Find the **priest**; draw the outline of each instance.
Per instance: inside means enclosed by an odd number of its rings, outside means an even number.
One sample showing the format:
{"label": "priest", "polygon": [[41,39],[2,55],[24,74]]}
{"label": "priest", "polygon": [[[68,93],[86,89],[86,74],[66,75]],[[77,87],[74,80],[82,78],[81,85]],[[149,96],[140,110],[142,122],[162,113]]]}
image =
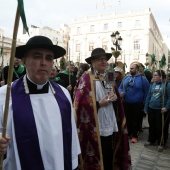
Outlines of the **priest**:
{"label": "priest", "polygon": [[75,98],[74,102],[77,120],[77,126],[81,149],[82,154],[80,158],[80,165],[82,169],[89,170],[127,170],[131,167],[131,162],[129,152],[129,146],[126,125],[125,116],[122,105],[121,100],[116,87],[114,84],[114,74],[113,70],[107,71],[107,61],[111,58],[112,54],[110,53],[106,53],[104,49],[100,48],[95,48],[92,52],[90,57],[86,58],[86,62],[91,65],[91,70],[90,70],[81,76],[78,82],[76,91],[75,92]]}
{"label": "priest", "polygon": [[[61,47],[53,44],[49,38],[42,36],[34,36],[27,41],[26,45],[16,47],[16,52],[15,56],[21,59],[26,69],[26,75],[17,80],[12,83],[11,94],[9,105],[9,111],[8,115],[7,128],[6,127],[7,134],[5,138],[0,137],[0,154],[4,155],[3,166],[3,170],[72,170],[77,168],[78,164],[78,156],[80,151],[74,117],[72,103],[69,93],[65,88],[49,80],[49,77],[52,71],[53,64],[53,60],[62,56],[67,52]],[[2,123],[7,86],[5,84],[0,90],[0,125],[2,130]]]}

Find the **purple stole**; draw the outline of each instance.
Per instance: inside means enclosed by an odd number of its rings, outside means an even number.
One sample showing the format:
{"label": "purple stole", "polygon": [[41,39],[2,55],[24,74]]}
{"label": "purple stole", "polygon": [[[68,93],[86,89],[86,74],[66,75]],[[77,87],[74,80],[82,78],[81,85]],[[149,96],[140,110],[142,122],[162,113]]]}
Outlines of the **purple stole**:
{"label": "purple stole", "polygon": [[[23,82],[23,78],[21,78],[13,82],[12,87],[11,93],[12,97],[12,103],[14,123],[15,132],[16,140],[18,151],[21,167],[22,170],[44,170],[44,167],[41,155],[38,137],[35,121],[33,112],[30,99],[29,94],[26,94],[25,91]],[[53,87],[56,92],[54,95],[56,99],[60,109],[62,121],[63,137],[64,166],[64,170],[72,170],[72,137],[71,114],[71,108],[69,100],[67,98],[64,93],[61,89],[57,83],[51,82],[51,83]],[[46,101],[49,102],[51,101]]]}

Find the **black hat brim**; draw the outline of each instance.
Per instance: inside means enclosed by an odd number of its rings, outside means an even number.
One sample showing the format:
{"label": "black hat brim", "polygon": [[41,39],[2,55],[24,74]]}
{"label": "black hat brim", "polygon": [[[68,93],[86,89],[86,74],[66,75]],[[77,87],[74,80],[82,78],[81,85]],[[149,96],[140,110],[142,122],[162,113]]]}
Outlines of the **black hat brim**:
{"label": "black hat brim", "polygon": [[54,59],[60,58],[61,57],[65,55],[66,54],[66,50],[63,48],[59,46],[55,45],[39,44],[31,44],[29,45],[24,45],[16,47],[15,57],[21,59],[24,57],[26,52],[32,49],[39,48],[48,49],[46,50],[51,50],[54,54]]}
{"label": "black hat brim", "polygon": [[[97,55],[93,56],[91,56],[85,59],[85,61],[89,64],[91,64],[91,60],[96,58]],[[103,55],[106,55],[107,61],[112,57],[112,54],[110,53],[104,53]],[[101,55],[103,54],[99,54]]]}

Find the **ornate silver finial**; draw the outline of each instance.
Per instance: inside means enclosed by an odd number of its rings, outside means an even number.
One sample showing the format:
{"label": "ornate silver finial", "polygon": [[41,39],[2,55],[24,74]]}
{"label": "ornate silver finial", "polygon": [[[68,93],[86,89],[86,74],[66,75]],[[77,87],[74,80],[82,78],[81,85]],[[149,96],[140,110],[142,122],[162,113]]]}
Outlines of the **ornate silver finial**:
{"label": "ornate silver finial", "polygon": [[106,83],[111,84],[113,84],[116,78],[115,72],[112,66],[110,65],[108,69],[106,70],[106,74],[104,78],[106,82]]}
{"label": "ornate silver finial", "polygon": [[49,85],[53,94],[55,94],[56,93],[49,80]]}
{"label": "ornate silver finial", "polygon": [[104,79],[106,83],[106,87],[109,87],[107,89],[109,90],[108,95],[108,99],[106,100],[110,100],[109,96],[109,92],[110,93],[114,91],[113,89],[113,85],[116,78],[115,73],[115,72],[112,66],[110,65],[108,69],[106,70],[106,74],[104,78]]}

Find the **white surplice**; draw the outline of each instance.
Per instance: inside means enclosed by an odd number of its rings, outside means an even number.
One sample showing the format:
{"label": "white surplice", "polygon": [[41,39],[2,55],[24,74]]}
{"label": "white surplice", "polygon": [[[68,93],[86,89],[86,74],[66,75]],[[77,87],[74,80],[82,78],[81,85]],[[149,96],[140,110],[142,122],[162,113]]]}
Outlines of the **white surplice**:
{"label": "white surplice", "polygon": [[[45,170],[64,170],[63,146],[63,140],[61,115],[58,104],[49,87],[49,92],[42,94],[30,94],[30,97],[34,115],[36,124],[39,141],[40,149]],[[17,147],[16,143],[14,127],[11,101],[10,99],[9,110],[7,125],[7,133],[11,138],[7,152],[7,158],[3,162],[3,170],[21,170]],[[75,169],[78,165],[78,154],[80,154],[80,149],[75,122],[73,111],[72,108],[72,169]],[[0,125],[2,130],[3,115],[4,113],[4,108],[6,93],[6,85],[0,88]],[[70,102],[72,107],[72,102],[68,91],[64,87],[60,86]]]}

